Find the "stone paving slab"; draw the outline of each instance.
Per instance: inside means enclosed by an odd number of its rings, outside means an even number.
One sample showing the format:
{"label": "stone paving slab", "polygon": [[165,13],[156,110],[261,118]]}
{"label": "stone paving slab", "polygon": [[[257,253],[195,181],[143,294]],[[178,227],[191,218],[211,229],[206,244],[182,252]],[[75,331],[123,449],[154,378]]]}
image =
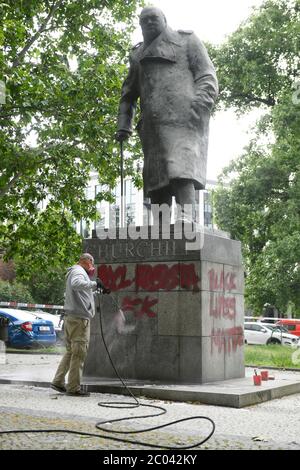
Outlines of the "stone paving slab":
{"label": "stone paving slab", "polygon": [[[0,430],[24,429],[29,432],[18,434],[0,435],[0,449],[7,450],[35,449],[68,450],[152,450],[146,445],[140,446],[134,443],[112,441],[108,433],[95,429],[96,422],[130,415],[130,420],[109,425],[108,429],[129,431],[150,427],[190,416],[207,416],[214,420],[216,427],[215,435],[201,446],[197,446],[193,451],[210,450],[299,450],[299,406],[300,394],[242,409],[236,409],[196,404],[152,400],[144,398],[141,402],[145,404],[163,406],[168,414],[145,419],[136,419],[137,415],[149,414],[149,409],[118,410],[99,407],[98,402],[128,402],[128,397],[94,394],[87,398],[75,398],[66,396],[44,388],[22,385],[2,385],[0,387]],[[117,437],[153,444],[154,450],[166,445],[175,449],[179,446],[192,445],[207,436],[211,429],[211,424],[198,419],[179,423],[170,427],[140,434],[128,435],[118,435]],[[91,437],[66,433],[30,433],[31,429],[62,429],[93,433],[97,433],[100,437]],[[291,410],[295,411],[291,417]]]}
{"label": "stone paving slab", "polygon": [[[296,380],[292,378],[279,378],[274,381],[263,382],[261,386],[255,387],[252,382],[252,373],[251,376],[243,379],[233,379],[220,382],[216,382],[200,385],[181,385],[154,383],[152,384],[130,380],[125,381],[126,385],[137,396],[141,396],[163,400],[198,402],[210,405],[228,406],[234,408],[241,408],[300,392],[300,377]],[[128,395],[129,393],[118,380],[106,379],[91,378],[83,381],[86,386],[88,391],[96,393],[110,393],[115,394]],[[20,378],[15,374],[0,376],[0,384],[18,384],[29,385],[50,388],[50,381],[34,380],[28,380]]]}
{"label": "stone paving slab", "polygon": [[[135,395],[158,399],[162,399],[178,401],[200,402],[205,404],[225,406],[236,408],[241,408],[277,398],[300,392],[300,376],[296,379],[291,376],[287,376],[283,377],[278,374],[278,378],[273,381],[262,382],[262,386],[253,386],[252,372],[248,370],[248,376],[242,379],[235,379],[198,385],[193,384],[187,385],[179,385],[159,383],[150,383],[130,380],[125,383],[133,390]],[[94,392],[127,394],[122,385],[117,380],[105,379],[100,380],[96,378],[92,379],[90,377],[85,382],[88,386],[89,390]]]}
{"label": "stone paving slab", "polygon": [[[197,385],[193,384],[183,384],[129,380],[125,381],[137,396],[143,396],[158,399],[180,401],[201,402],[201,403],[239,408],[260,403],[292,394],[300,393],[300,374],[296,372],[276,371],[270,372],[275,376],[275,380],[263,382],[261,386],[254,386],[252,378],[253,369],[247,368],[245,378],[234,379]],[[0,365],[0,383],[33,385],[43,387],[49,387],[61,356],[44,356],[31,358],[24,355],[17,359],[7,355],[7,364]],[[123,394],[128,394],[118,379],[89,378],[84,381],[88,386],[88,390],[93,392]]]}
{"label": "stone paving slab", "polygon": [[[276,384],[264,384],[259,387],[254,387],[251,383],[253,378],[245,378],[243,382],[237,383],[229,383],[237,380],[241,381],[243,379],[234,379],[220,383],[215,383],[200,385],[185,385],[187,386],[168,384],[149,384],[126,381],[127,386],[133,391],[134,395],[163,400],[198,402],[205,404],[231,407],[234,408],[241,408],[297,393],[300,393],[300,381],[295,382],[291,380],[278,380]],[[89,381],[84,381],[88,391],[96,393],[103,393],[129,395],[123,385],[116,381],[95,379],[93,382],[89,377]],[[32,381],[24,380],[12,377],[13,378],[0,378],[0,384],[22,384],[49,388],[51,383],[36,380]]]}
{"label": "stone paving slab", "polygon": [[[151,451],[150,447],[139,445],[112,441],[104,435],[97,437],[92,437],[63,433],[30,433],[16,434],[0,435],[0,450],[98,450],[96,451],[144,450]],[[29,416],[23,412],[3,412],[0,407],[2,419],[5,424],[4,428],[0,423],[0,430],[7,429],[40,429],[44,428],[55,429],[59,428],[92,433],[97,432],[92,424],[84,424],[80,421],[67,419],[55,418],[51,419],[37,416]],[[213,437],[201,446],[199,446],[189,451],[191,453],[196,453],[202,450],[299,450],[299,446],[295,443],[280,445],[272,441],[265,442],[262,440],[253,441],[239,436],[232,436],[231,438],[219,437]],[[136,440],[145,440],[154,445],[154,450],[159,450],[161,445],[173,446],[174,451],[180,445],[191,445],[195,442],[195,436],[185,437],[156,431],[150,436],[136,436]],[[132,435],[130,438],[126,437],[126,439],[133,439]]]}
{"label": "stone paving slab", "polygon": [[[120,410],[101,408],[97,405],[101,401],[130,401],[127,397],[115,393],[121,393],[118,381],[110,381],[110,388],[114,387],[114,394],[92,393],[90,397],[82,399],[59,394],[48,388],[61,357],[52,355],[7,354],[4,362],[0,363],[0,379],[6,382],[18,382],[15,385],[11,383],[0,384],[0,429],[64,428],[98,433],[95,427],[97,421],[120,416]],[[174,384],[160,384],[160,393],[170,390],[176,395],[173,400],[144,398],[147,390],[154,393],[157,383],[145,383],[136,385],[137,394],[144,394],[140,401],[165,407],[167,411],[167,415],[139,420],[135,419],[140,410],[134,409],[130,411],[131,420],[124,422],[123,429],[134,429],[145,426],[155,425],[189,416],[208,416],[216,423],[216,431],[212,438],[196,450],[235,450],[240,449],[263,450],[300,450],[300,393],[262,402],[256,405],[237,408],[204,404],[196,400],[176,401],[178,393]],[[114,442],[105,437],[97,438],[82,437],[69,434],[13,434],[0,436],[0,449],[43,449],[98,450],[102,452],[106,450],[127,451],[139,450],[143,447],[133,444]],[[184,422],[169,428],[135,436],[141,441],[153,442],[160,449],[159,445],[164,443],[175,447],[181,444],[191,444],[209,432],[209,422],[195,420]],[[271,371],[275,378],[274,385],[280,381],[283,387],[292,383],[299,384],[300,372],[284,371]],[[253,368],[247,369],[245,391],[256,390],[251,381]],[[202,385],[203,391],[206,387],[221,391],[221,385],[215,383]],[[234,392],[237,382],[226,385],[228,391]],[[267,382],[259,389],[266,392],[271,382]],[[193,385],[185,387],[191,394]],[[26,380],[28,384],[36,382],[40,386],[26,385]],[[129,385],[134,386],[133,381],[128,381]],[[91,383],[90,387],[98,385]]]}

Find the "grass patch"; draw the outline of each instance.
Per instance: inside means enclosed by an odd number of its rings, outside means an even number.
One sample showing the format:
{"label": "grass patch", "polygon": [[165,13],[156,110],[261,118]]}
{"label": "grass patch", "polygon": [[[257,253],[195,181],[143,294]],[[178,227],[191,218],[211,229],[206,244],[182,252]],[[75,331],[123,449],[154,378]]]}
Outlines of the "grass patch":
{"label": "grass patch", "polygon": [[271,366],[269,367],[288,368],[296,368],[300,370],[300,364],[294,364],[292,361],[292,355],[297,349],[286,346],[276,345],[245,345],[245,365],[264,366],[264,367]]}

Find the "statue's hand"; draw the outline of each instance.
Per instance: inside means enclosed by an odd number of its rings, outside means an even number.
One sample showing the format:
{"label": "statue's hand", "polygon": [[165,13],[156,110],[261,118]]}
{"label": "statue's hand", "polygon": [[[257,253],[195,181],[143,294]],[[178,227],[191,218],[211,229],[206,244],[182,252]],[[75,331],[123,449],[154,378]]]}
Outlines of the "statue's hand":
{"label": "statue's hand", "polygon": [[115,137],[118,142],[122,142],[128,139],[130,135],[129,131],[121,130],[116,133]]}

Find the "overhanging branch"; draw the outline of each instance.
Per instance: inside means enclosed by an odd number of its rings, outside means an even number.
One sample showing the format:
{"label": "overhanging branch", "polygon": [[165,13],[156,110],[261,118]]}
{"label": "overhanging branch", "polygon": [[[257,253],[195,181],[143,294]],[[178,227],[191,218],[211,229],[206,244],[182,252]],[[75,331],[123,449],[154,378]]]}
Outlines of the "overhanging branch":
{"label": "overhanging branch", "polygon": [[[26,173],[26,166],[23,166],[22,170],[15,173],[4,187],[0,189],[0,199],[5,196],[5,195],[14,185],[19,179],[21,177]],[[34,148],[26,149],[37,156],[51,149],[58,148],[66,144],[66,142],[61,142],[59,143],[50,143],[41,148]],[[36,160],[33,165],[37,167],[40,167],[46,163],[52,161],[56,161],[57,157],[52,155],[44,158],[41,160]],[[78,141],[72,142],[72,147],[79,145],[82,142]]]}
{"label": "overhanging branch", "polygon": [[26,54],[32,45],[40,36],[46,29],[46,27],[49,22],[53,17],[55,13],[60,6],[62,4],[63,0],[57,0],[52,6],[46,18],[38,30],[27,42],[14,61],[12,65],[13,68],[18,67],[23,60]]}
{"label": "overhanging branch", "polygon": [[276,102],[274,98],[271,96],[270,96],[267,98],[263,98],[255,96],[250,93],[241,93],[239,94],[232,94],[231,97],[232,99],[241,98],[247,100],[247,102],[258,102],[264,104],[268,106],[275,106]]}

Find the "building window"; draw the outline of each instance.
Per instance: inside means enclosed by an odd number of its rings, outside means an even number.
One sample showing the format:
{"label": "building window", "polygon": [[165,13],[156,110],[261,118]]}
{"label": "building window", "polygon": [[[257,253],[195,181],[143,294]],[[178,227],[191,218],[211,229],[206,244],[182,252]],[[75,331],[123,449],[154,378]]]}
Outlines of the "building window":
{"label": "building window", "polygon": [[116,227],[120,227],[120,206],[116,204],[111,204],[109,210],[109,227],[112,228]]}
{"label": "building window", "polygon": [[204,219],[204,224],[206,227],[213,228],[213,222],[212,203],[212,194],[206,191],[205,191],[203,196],[204,196],[203,200],[204,204],[203,203]]}
{"label": "building window", "polygon": [[130,203],[132,204],[126,204],[126,225],[134,224],[135,222],[135,212],[136,204],[134,203]]}

